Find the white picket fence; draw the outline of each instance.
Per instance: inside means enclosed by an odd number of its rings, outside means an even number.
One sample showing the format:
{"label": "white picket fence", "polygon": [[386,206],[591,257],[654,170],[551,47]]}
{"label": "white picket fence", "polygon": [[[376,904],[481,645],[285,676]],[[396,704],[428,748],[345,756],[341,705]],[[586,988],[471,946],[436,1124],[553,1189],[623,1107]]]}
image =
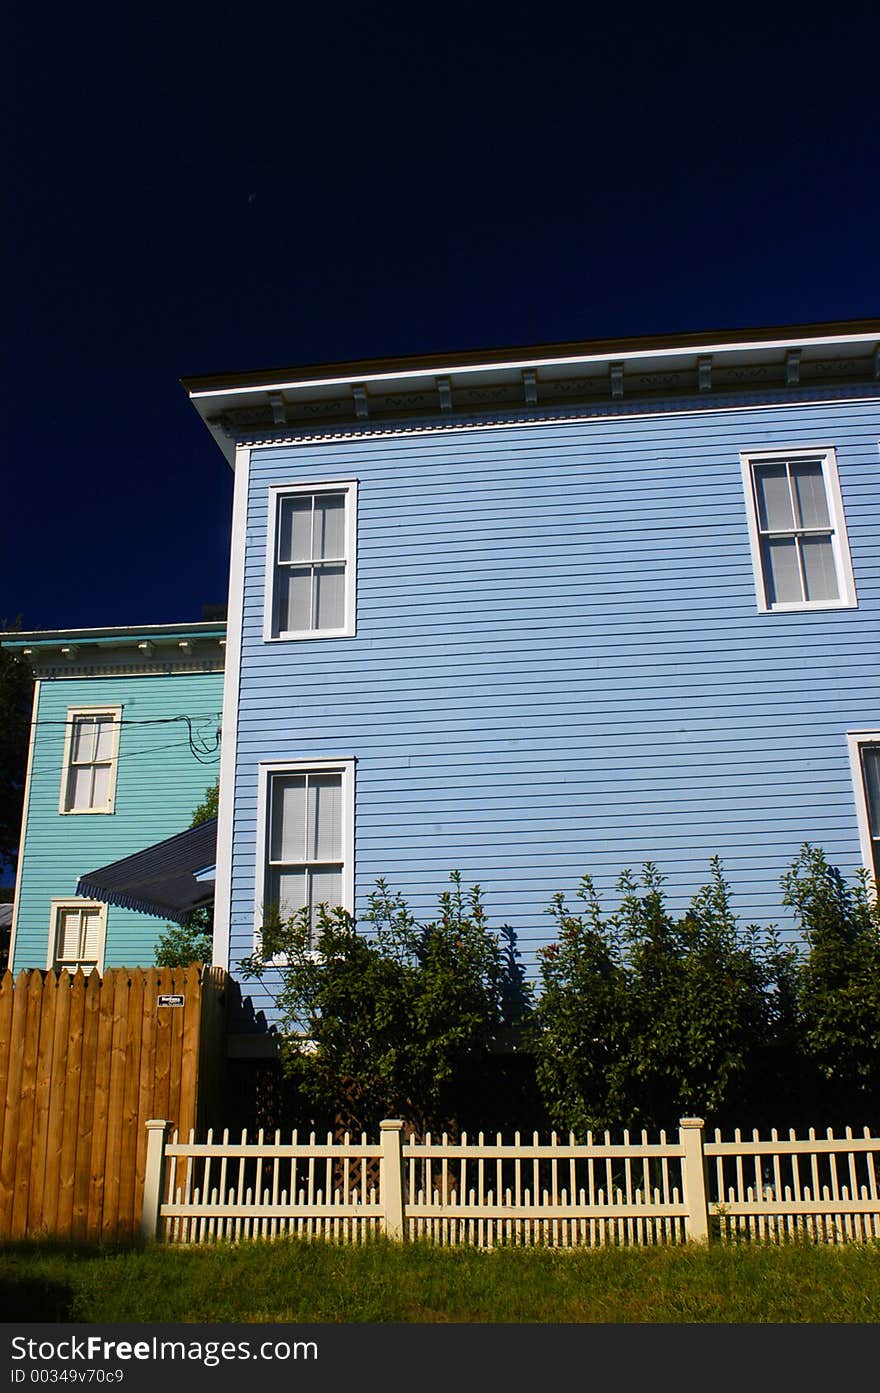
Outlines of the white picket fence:
{"label": "white picket fence", "polygon": [[864,1241],[880,1238],[880,1198],[877,1191],[880,1166],[880,1137],[872,1136],[867,1127],[859,1137],[847,1126],[843,1137],[835,1138],[830,1128],[821,1139],[811,1127],[806,1139],[798,1139],[792,1130],[783,1140],[774,1129],[766,1140],[753,1131],[751,1139],[744,1141],[738,1129],[731,1141],[722,1141],[719,1133],[704,1145],[710,1214],[718,1217],[721,1237],[750,1236],[777,1241],[800,1237],[829,1242]]}
{"label": "white picket fence", "polygon": [[551,1134],[549,1141],[483,1137],[404,1139],[401,1121],[383,1121],[378,1141],[290,1136],[238,1141],[168,1137],[169,1123],[149,1121],[143,1235],[172,1243],[200,1243],[297,1235],[356,1243],[380,1233],[396,1239],[421,1238],[439,1245],[590,1247],[606,1245],[679,1244],[689,1240],[753,1238],[779,1242],[799,1238],[836,1243],[880,1239],[880,1137],[847,1128],[843,1137],[778,1135],[705,1139],[702,1119],[683,1118],[674,1140],[661,1131],[657,1140],[604,1137],[580,1143]]}

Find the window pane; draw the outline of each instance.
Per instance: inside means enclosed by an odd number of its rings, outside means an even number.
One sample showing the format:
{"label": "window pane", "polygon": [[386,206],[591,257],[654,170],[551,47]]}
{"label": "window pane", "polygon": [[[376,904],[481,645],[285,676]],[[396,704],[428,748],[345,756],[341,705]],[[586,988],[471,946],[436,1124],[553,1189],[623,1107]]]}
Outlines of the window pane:
{"label": "window pane", "polygon": [[755,469],[756,492],[760,527],[766,531],[791,530],[794,525],[789,487],[785,464],[761,466]]}
{"label": "window pane", "polygon": [[880,838],[880,746],[863,746],[861,753],[870,831],[872,838]]}
{"label": "window pane", "polygon": [[313,499],[312,495],[298,495],[282,499],[280,508],[278,561],[282,562],[305,561],[312,559],[311,534],[311,518]]}
{"label": "window pane", "polygon": [[274,862],[302,861],[306,858],[305,815],[306,804],[305,800],[306,780],[304,776],[276,777],[271,782],[271,805],[270,860]]}
{"label": "window pane", "polygon": [[808,600],[815,601],[833,600],[838,598],[838,588],[834,562],[832,543],[830,537],[803,537],[801,542]]}
{"label": "window pane", "polygon": [[101,938],[100,912],[96,909],[82,911],[81,943],[79,956],[82,961],[97,963],[100,954]]}
{"label": "window pane", "polygon": [[342,880],[341,867],[315,869],[310,872],[311,885],[310,890],[310,907],[312,911],[312,920],[314,924],[314,914],[318,904],[325,903],[331,911],[340,905],[342,897]]}
{"label": "window pane", "polygon": [[817,462],[808,462],[791,466],[799,517],[798,525],[806,528],[831,526],[828,510],[821,463]]}
{"label": "window pane", "polygon": [[794,538],[763,540],[761,549],[768,605],[791,603],[800,603],[803,599],[797,556],[797,544]]}
{"label": "window pane", "polygon": [[278,871],[269,877],[267,882],[269,893],[264,909],[277,908],[282,918],[290,918],[307,904],[307,872],[303,869]]}
{"label": "window pane", "polygon": [[315,628],[320,629],[335,629],[344,627],[345,586],[344,582],[345,570],[344,566],[320,566],[315,570],[316,599]]}
{"label": "window pane", "polygon": [[68,807],[73,810],[82,810],[92,808],[92,766],[86,765],[74,767],[70,774]]}
{"label": "window pane", "polygon": [[314,541],[313,559],[325,558],[336,559],[344,557],[344,538],[345,494],[320,494],[315,496]]}
{"label": "window pane", "polygon": [[99,765],[94,767],[93,771],[92,808],[103,808],[108,805],[110,777],[110,767],[105,765]]}
{"label": "window pane", "polygon": [[75,961],[79,956],[80,937],[80,910],[69,909],[59,911],[58,946],[58,958],[68,961]]}
{"label": "window pane", "polygon": [[93,761],[95,757],[97,730],[97,722],[91,718],[85,719],[79,718],[74,721],[72,749],[72,763],[84,763]]}
{"label": "window pane", "polygon": [[278,599],[276,628],[279,633],[307,630],[313,628],[311,612],[312,574],[311,569],[298,569],[296,570],[278,570],[277,575]]}
{"label": "window pane", "polygon": [[108,761],[112,759],[113,749],[113,719],[108,716],[103,716],[96,719],[96,726],[97,738],[95,759],[99,761]]}
{"label": "window pane", "polygon": [[337,774],[310,776],[308,810],[308,847],[307,856],[309,860],[338,860],[342,854],[342,774]]}

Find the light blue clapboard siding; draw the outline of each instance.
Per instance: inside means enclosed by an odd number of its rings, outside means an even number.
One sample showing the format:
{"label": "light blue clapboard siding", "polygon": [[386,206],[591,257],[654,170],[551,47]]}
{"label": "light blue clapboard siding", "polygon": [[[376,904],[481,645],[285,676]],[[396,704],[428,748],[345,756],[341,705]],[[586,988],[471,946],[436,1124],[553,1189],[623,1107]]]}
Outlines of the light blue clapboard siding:
{"label": "light blue clapboard siding", "polygon": [[[209,746],[219,725],[222,702],[222,672],[46,680],[41,681],[23,862],[19,867],[20,894],[13,970],[46,966],[50,926],[50,900],[74,895],[78,877],[185,829],[208,788],[217,780],[218,763],[201,764],[191,753],[186,724],[171,718],[188,715]],[[67,710],[105,704],[123,706],[114,813],[65,816],[58,814]],[[147,965],[154,961],[154,946],[166,920],[112,906],[108,907],[105,967]]]}
{"label": "light blue clapboard siding", "polygon": [[[880,538],[880,401],[831,403],[596,420],[259,448],[251,453],[234,833],[231,961],[234,965],[253,944],[257,761],[356,756],[356,880],[360,907],[378,875],[387,877],[420,916],[430,914],[451,868],[482,884],[493,924],[511,923],[527,965],[553,928],[544,910],[557,890],[572,894],[587,870],[609,898],[621,868],[654,859],[669,876],[670,899],[681,907],[706,878],[710,856],[721,854],[743,919],[785,923],[777,882],[802,841],[819,842],[847,874],[860,863],[845,731],[880,724]],[[859,601],[858,610],[760,616],[757,610],[738,452],[830,445],[836,447]],[[348,640],[265,643],[262,638],[268,486],[348,478],[359,479],[358,636]]]}

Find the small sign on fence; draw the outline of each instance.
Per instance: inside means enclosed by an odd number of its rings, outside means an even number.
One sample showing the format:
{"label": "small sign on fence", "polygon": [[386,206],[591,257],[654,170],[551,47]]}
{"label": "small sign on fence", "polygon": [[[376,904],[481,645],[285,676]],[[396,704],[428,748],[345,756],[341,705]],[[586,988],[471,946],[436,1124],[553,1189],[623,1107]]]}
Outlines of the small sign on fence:
{"label": "small sign on fence", "polygon": [[184,1007],[185,1003],[185,996],[182,994],[159,994],[157,1003],[159,1007]]}

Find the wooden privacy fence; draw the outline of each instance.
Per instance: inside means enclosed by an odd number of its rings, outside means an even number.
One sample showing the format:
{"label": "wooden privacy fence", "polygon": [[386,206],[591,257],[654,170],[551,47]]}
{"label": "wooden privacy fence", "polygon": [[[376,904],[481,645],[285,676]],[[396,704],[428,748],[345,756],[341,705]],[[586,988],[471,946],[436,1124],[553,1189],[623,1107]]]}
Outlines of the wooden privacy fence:
{"label": "wooden privacy fence", "polygon": [[577,1246],[661,1244],[744,1236],[776,1240],[798,1237],[834,1242],[880,1238],[880,1195],[877,1183],[880,1137],[816,1135],[742,1139],[705,1141],[701,1119],[682,1119],[675,1140],[660,1132],[658,1141],[602,1138],[581,1144],[552,1135],[549,1142],[476,1138],[404,1140],[401,1121],[383,1121],[379,1142],[291,1137],[233,1141],[167,1139],[169,1123],[151,1120],[144,1233],[175,1244],[301,1235],[357,1243],[378,1232],[397,1238],[424,1238],[437,1244]]}
{"label": "wooden privacy fence", "polygon": [[15,980],[8,971],[0,982],[0,1240],[50,1235],[77,1240],[123,1240],[140,1233],[148,1119],[160,1112],[182,1129],[203,1128],[208,1121],[220,1058],[224,971],[193,966],[186,969],[113,969],[103,973],[23,971]]}

